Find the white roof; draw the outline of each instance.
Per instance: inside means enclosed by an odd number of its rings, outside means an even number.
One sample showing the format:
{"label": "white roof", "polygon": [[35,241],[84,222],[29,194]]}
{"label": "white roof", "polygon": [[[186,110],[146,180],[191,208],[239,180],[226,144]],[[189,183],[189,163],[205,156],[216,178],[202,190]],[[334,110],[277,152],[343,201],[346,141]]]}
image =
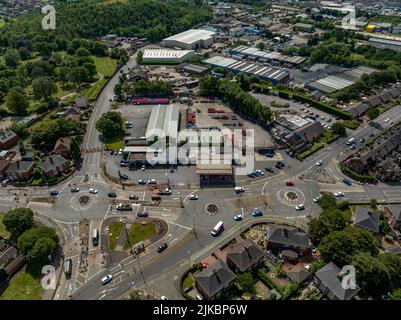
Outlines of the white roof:
{"label": "white roof", "polygon": [[178,41],[187,44],[192,44],[198,41],[202,40],[206,40],[215,35],[215,32],[207,30],[199,29],[191,29],[176,35],[170,37],[163,40]]}
{"label": "white roof", "polygon": [[183,50],[163,49],[145,49],[143,53],[143,57],[144,59],[151,58],[181,58],[188,54],[195,51],[191,50]]}

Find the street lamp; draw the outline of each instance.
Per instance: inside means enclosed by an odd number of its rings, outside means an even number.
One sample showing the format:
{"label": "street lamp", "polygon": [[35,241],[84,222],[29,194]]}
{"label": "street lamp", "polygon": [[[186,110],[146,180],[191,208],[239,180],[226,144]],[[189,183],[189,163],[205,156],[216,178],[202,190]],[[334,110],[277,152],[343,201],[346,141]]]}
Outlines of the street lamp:
{"label": "street lamp", "polygon": [[191,263],[190,256],[191,252],[189,251],[187,252],[188,254],[189,267],[191,267]]}

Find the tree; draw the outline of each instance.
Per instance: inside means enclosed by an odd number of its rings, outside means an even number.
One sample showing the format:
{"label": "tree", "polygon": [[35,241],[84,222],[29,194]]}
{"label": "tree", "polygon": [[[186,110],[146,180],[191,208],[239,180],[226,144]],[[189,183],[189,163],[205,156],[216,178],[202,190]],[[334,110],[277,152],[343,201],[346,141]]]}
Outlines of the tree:
{"label": "tree", "polygon": [[78,48],[76,51],[76,55],[81,57],[90,56],[90,51],[88,49],[81,47],[82,48]]}
{"label": "tree", "polygon": [[6,105],[9,111],[14,114],[19,115],[24,115],[29,105],[29,104],[25,96],[21,91],[14,88],[8,92],[8,93],[6,97]]}
{"label": "tree", "polygon": [[384,265],[389,274],[390,280],[390,285],[392,289],[394,289],[401,288],[401,258],[398,256],[394,254],[388,253],[383,253],[385,254],[380,254],[378,257],[379,261]]}
{"label": "tree", "polygon": [[26,48],[25,47],[21,47],[20,49],[19,47],[19,53],[21,60],[27,60],[31,59],[32,56],[30,51]]}
{"label": "tree", "polygon": [[40,78],[33,80],[32,85],[33,93],[35,97],[35,99],[39,100],[42,99],[46,99],[50,97],[53,94],[57,92],[57,88],[54,82],[49,79],[45,78]]}
{"label": "tree", "polygon": [[377,296],[388,291],[390,287],[390,276],[384,264],[378,259],[365,252],[362,252],[355,255],[352,260],[352,266],[354,266],[356,271],[356,280],[359,286],[365,291],[375,296]]}
{"label": "tree", "polygon": [[27,132],[26,124],[25,124],[22,122],[13,122],[10,127],[11,130],[16,133],[19,137],[24,137]]}
{"label": "tree", "polygon": [[333,133],[340,136],[341,137],[345,137],[346,135],[346,128],[344,124],[340,122],[337,122],[332,125],[332,129]]}
{"label": "tree", "polygon": [[27,258],[28,262],[33,262],[39,264],[45,264],[48,260],[48,256],[53,255],[55,252],[57,246],[56,242],[52,239],[45,237],[37,240],[34,245],[32,249],[28,252]]}
{"label": "tree", "polygon": [[25,146],[22,140],[19,140],[18,144],[18,148],[21,155],[24,155],[25,153]]}
{"label": "tree", "polygon": [[8,211],[3,219],[3,223],[8,231],[12,234],[13,237],[17,237],[22,234],[27,230],[31,228],[33,224],[33,219],[34,213],[31,209],[27,208],[19,208]]}
{"label": "tree", "polygon": [[319,205],[323,208],[321,209],[335,208],[337,204],[336,203],[336,199],[333,193],[326,193],[324,195],[323,193],[319,200]]}
{"label": "tree", "polygon": [[377,209],[377,204],[378,204],[377,200],[373,198],[373,199],[370,200],[370,204],[373,209]]}
{"label": "tree", "polygon": [[347,222],[341,210],[333,209],[326,209],[318,218],[314,218],[310,221],[309,226],[309,234],[316,244],[319,244],[325,236],[334,231],[338,231],[343,229],[347,226]]}
{"label": "tree", "polygon": [[28,255],[30,251],[34,248],[35,244],[39,239],[44,238],[48,238],[52,240],[58,245],[59,240],[57,235],[54,230],[54,229],[46,227],[41,227],[37,228],[33,227],[33,228],[27,230],[19,236],[17,245],[20,252],[25,255]]}
{"label": "tree", "polygon": [[393,300],[401,300],[401,288],[399,289],[398,289],[391,293],[393,294],[390,295],[390,299]]}
{"label": "tree", "polygon": [[95,64],[89,62],[85,62],[83,65],[83,66],[88,72],[88,76],[91,77],[95,76],[97,73],[96,67]]}
{"label": "tree", "polygon": [[262,50],[262,51],[266,49],[266,44],[262,41],[260,42],[255,46],[259,49]]}
{"label": "tree", "polygon": [[70,151],[71,155],[77,165],[81,160],[81,152],[78,144],[75,138],[73,136],[70,140]]}
{"label": "tree", "polygon": [[108,139],[121,136],[123,134],[122,121],[120,114],[114,111],[110,111],[105,113],[97,120],[96,125],[96,129],[103,134],[106,139]]}
{"label": "tree", "polygon": [[246,272],[237,276],[235,281],[238,286],[239,286],[241,291],[244,292],[253,292],[255,282],[251,273],[250,272]]}
{"label": "tree", "polygon": [[376,107],[372,108],[370,108],[367,112],[367,114],[371,120],[375,119],[376,118],[380,115],[380,109]]}
{"label": "tree", "polygon": [[5,62],[6,66],[13,67],[17,67],[18,64],[20,60],[20,56],[18,51],[14,49],[11,49],[6,51],[3,57]]}

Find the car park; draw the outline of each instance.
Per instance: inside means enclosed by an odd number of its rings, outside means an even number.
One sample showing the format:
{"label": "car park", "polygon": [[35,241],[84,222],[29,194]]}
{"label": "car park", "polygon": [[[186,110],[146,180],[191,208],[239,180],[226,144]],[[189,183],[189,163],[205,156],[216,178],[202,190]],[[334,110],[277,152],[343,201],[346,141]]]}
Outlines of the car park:
{"label": "car park", "polygon": [[166,249],[167,249],[168,245],[167,242],[165,242],[161,244],[156,248],[158,249],[156,249],[158,253],[160,253]]}
{"label": "car park", "polygon": [[189,198],[191,200],[198,200],[198,196],[194,194],[191,194]]}
{"label": "car park", "polygon": [[101,279],[101,284],[104,285],[105,285],[110,282],[113,278],[114,277],[110,274],[109,274],[105,276]]}
{"label": "car park", "polygon": [[89,193],[93,194],[97,194],[98,192],[98,190],[93,188],[90,188],[89,191]]}
{"label": "car park", "polygon": [[109,192],[108,195],[108,197],[112,198],[116,198],[117,196],[115,192]]}
{"label": "car park", "polygon": [[148,212],[138,212],[137,215],[137,217],[148,217],[149,216]]}
{"label": "car park", "polygon": [[234,216],[234,220],[236,221],[240,221],[244,219],[242,218],[244,218],[242,214],[238,214]]}
{"label": "car park", "polygon": [[342,192],[336,192],[334,193],[335,197],[343,197],[345,194]]}
{"label": "car park", "polygon": [[72,189],[71,187],[71,192],[74,193],[79,192],[80,188],[79,190],[79,187],[73,187]]}
{"label": "car park", "polygon": [[251,213],[253,217],[263,216],[263,212],[260,210],[256,210]]}

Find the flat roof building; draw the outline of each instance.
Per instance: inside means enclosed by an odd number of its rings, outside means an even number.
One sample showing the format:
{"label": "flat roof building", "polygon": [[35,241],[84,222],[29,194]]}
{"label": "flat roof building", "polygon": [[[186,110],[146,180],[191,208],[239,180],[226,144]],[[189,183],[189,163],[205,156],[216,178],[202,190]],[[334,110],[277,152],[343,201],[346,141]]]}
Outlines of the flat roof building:
{"label": "flat roof building", "polygon": [[145,49],[143,52],[143,63],[148,64],[179,64],[189,60],[196,56],[194,50],[184,50],[162,49]]}
{"label": "flat roof building", "polygon": [[166,38],[162,41],[163,46],[172,48],[177,47],[182,49],[193,50],[197,50],[201,48],[206,48],[212,45],[215,37],[216,33],[212,31],[200,29],[191,29],[186,31],[170,37]]}
{"label": "flat roof building", "polygon": [[401,51],[401,41],[392,40],[377,38],[371,38],[368,40],[368,44],[377,48],[382,49],[389,49],[397,51]]}
{"label": "flat roof building", "polygon": [[146,139],[149,141],[153,141],[157,138],[164,136],[170,139],[176,137],[178,132],[179,116],[179,110],[177,106],[171,105],[158,105],[153,108],[149,119],[146,131]]}

